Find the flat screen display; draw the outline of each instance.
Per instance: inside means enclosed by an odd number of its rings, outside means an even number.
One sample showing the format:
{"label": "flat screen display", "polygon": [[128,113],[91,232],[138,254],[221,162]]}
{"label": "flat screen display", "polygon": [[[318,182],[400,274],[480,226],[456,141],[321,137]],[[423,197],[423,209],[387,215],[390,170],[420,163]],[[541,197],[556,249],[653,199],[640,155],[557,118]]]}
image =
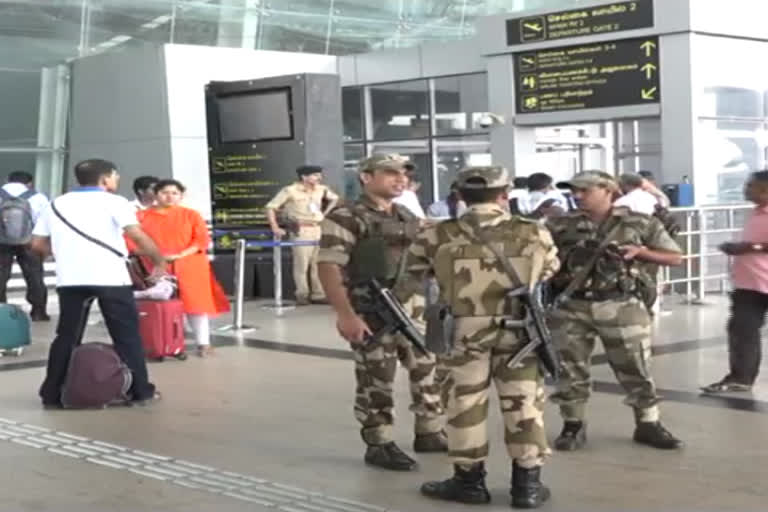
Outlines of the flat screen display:
{"label": "flat screen display", "polygon": [[262,141],[260,140],[293,139],[290,93],[290,88],[284,89],[223,96],[217,98],[219,110],[219,130],[222,143]]}

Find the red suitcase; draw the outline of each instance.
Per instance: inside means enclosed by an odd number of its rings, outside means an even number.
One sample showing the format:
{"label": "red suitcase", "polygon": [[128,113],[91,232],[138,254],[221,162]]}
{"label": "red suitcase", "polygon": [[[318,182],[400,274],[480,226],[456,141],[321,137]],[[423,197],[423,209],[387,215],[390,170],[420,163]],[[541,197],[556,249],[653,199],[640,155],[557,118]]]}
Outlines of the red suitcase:
{"label": "red suitcase", "polygon": [[139,327],[146,357],[148,358],[162,361],[165,357],[174,357],[181,360],[186,359],[184,329],[184,313],[182,301],[175,299],[166,301],[136,300],[139,313]]}

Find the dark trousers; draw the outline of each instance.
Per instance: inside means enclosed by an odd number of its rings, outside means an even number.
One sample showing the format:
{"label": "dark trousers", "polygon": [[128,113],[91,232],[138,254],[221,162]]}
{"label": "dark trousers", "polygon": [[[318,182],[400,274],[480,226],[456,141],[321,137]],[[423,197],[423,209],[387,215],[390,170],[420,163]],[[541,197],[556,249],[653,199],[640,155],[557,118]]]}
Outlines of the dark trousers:
{"label": "dark trousers", "polygon": [[726,379],[743,384],[752,385],[758,376],[761,360],[761,341],[760,330],[764,323],[766,311],[768,311],[768,294],[761,293],[753,290],[737,289],[731,293],[731,314],[727,328],[728,332],[730,373]]}
{"label": "dark trousers", "polygon": [[27,246],[10,246],[0,245],[0,303],[7,303],[7,283],[11,275],[12,264],[15,258],[20,267],[27,286],[26,299],[32,307],[33,312],[45,313],[47,301],[47,291],[44,281],[44,273],[43,260],[39,254],[34,252]]}
{"label": "dark trousers", "polygon": [[73,349],[80,343],[86,326],[89,311],[93,300],[97,300],[115,349],[123,361],[133,373],[132,396],[134,400],[141,400],[150,398],[154,395],[155,387],[148,379],[148,372],[139,331],[138,314],[131,287],[89,286],[58,287],[59,307],[60,313],[57,328],[57,334],[50,348],[46,376],[39,393],[44,404],[59,404],[62,389]]}

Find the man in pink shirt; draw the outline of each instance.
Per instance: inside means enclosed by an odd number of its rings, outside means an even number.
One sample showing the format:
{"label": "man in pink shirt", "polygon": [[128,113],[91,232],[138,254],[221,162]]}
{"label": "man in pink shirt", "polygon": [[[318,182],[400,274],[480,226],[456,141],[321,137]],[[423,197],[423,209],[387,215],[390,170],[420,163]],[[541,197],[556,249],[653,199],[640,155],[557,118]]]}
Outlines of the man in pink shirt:
{"label": "man in pink shirt", "polygon": [[720,248],[725,254],[733,256],[732,277],[733,291],[731,295],[731,315],[727,326],[729,347],[729,359],[730,371],[723,379],[702,388],[704,392],[710,393],[750,391],[758,375],[761,361],[761,341],[760,330],[764,323],[765,315],[768,310],[768,171],[760,171],[752,174],[745,188],[745,198],[757,205],[746,221],[740,241],[722,244]]}

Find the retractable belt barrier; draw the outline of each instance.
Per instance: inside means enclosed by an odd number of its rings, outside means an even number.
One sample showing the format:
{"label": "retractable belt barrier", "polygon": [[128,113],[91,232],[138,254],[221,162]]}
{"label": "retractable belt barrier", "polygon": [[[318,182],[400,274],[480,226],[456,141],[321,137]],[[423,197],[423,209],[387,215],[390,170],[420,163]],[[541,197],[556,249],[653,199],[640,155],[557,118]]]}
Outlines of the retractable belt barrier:
{"label": "retractable belt barrier", "polygon": [[[318,241],[310,241],[290,240],[286,241],[276,240],[253,240],[237,239],[235,247],[235,265],[234,280],[235,296],[233,312],[233,324],[221,329],[240,333],[254,330],[255,327],[244,325],[243,319],[245,276],[245,257],[248,248],[273,248],[274,302],[263,307],[272,310],[279,316],[285,311],[295,308],[295,303],[287,303],[283,300],[282,279],[282,247],[317,246]],[[240,234],[253,234],[272,233],[269,231],[254,231],[239,231]]]}

